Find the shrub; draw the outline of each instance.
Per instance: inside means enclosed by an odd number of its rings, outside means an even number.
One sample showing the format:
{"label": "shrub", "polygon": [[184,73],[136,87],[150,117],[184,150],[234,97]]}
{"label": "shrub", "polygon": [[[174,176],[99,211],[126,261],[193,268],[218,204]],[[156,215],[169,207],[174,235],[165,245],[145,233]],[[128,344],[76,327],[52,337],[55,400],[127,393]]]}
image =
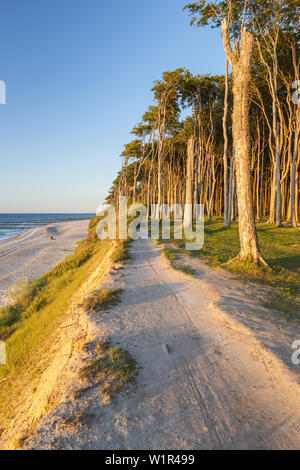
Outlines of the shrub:
{"label": "shrub", "polygon": [[17,305],[11,305],[2,307],[0,310],[0,326],[1,328],[6,327],[10,327],[18,321],[19,321],[21,315],[22,309],[21,305],[19,304],[15,304]]}
{"label": "shrub", "polygon": [[104,289],[86,298],[83,304],[84,309],[87,311],[100,311],[108,308],[112,306],[117,304],[119,300],[120,289],[112,290]]}

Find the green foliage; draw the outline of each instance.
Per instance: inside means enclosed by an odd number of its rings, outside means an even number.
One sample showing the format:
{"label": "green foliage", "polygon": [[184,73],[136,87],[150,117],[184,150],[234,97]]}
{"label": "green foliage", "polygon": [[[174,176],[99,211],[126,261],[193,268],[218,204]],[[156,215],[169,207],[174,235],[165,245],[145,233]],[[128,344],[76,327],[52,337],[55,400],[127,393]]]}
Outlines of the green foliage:
{"label": "green foliage", "polygon": [[[1,339],[5,339],[7,355],[7,364],[0,366],[0,405],[2,421],[12,416],[22,397],[22,389],[35,382],[51,358],[50,352],[56,338],[58,325],[64,314],[68,311],[71,300],[74,294],[95,269],[102,263],[105,256],[112,246],[112,242],[108,240],[90,244],[85,239],[78,247],[70,257],[73,261],[68,260],[59,270],[54,270],[29,284],[18,294],[14,303],[10,306],[0,309],[0,331]],[[93,256],[85,257],[86,261],[83,263],[82,253],[88,246],[93,248]]]}
{"label": "green foliage", "polygon": [[88,229],[88,233],[92,232],[96,233],[96,228],[98,223],[100,222],[101,218],[100,216],[96,216],[92,218],[89,223]]}
{"label": "green foliage", "polygon": [[142,156],[143,148],[143,144],[141,140],[140,139],[136,139],[131,142],[125,145],[125,148],[121,155],[132,159],[138,159]]}
{"label": "green foliage", "polygon": [[199,0],[201,1],[188,3],[184,8],[192,16],[191,23],[201,27],[209,25],[213,27],[219,27],[221,24],[221,20],[225,18],[230,20],[231,32],[233,36],[237,37],[240,33],[242,24],[246,25],[249,31],[253,31],[253,25],[259,22],[263,32],[274,22],[281,23],[282,27],[285,31],[295,31],[297,28],[297,24],[299,16],[299,2],[296,0],[249,0],[246,2],[243,0],[232,0],[231,2],[222,0]]}
{"label": "green foliage", "polygon": [[4,336],[8,329],[9,329],[20,320],[21,315],[22,311],[22,306],[18,304],[13,304],[15,305],[11,305],[5,306],[0,309],[0,339],[2,339],[1,337]]}
{"label": "green foliage", "polygon": [[71,256],[68,257],[56,266],[52,271],[51,276],[60,276],[69,271],[77,268],[84,264],[93,254],[94,250],[94,244],[86,242],[79,245]]}
{"label": "green foliage", "polygon": [[100,393],[111,399],[114,394],[121,391],[128,392],[128,384],[134,381],[134,379],[137,374],[137,368],[136,363],[127,351],[124,350],[117,347],[111,347],[108,341],[102,341],[104,342],[97,343],[95,347],[96,359],[91,361],[81,370],[80,375],[81,379],[86,381],[89,383],[100,387]]}
{"label": "green foliage", "polygon": [[120,244],[119,244],[117,248],[116,247],[115,257],[115,261],[121,263],[126,262],[124,261],[129,261],[130,259],[131,258],[127,248],[129,242],[124,242]]}
{"label": "green foliage", "polygon": [[162,251],[162,252],[166,258],[170,261],[175,261],[179,259],[178,253],[178,249],[177,251],[172,249],[166,248],[165,247]]}
{"label": "green foliage", "polygon": [[59,290],[71,282],[75,275],[75,271],[86,263],[93,255],[97,246],[101,242],[95,237],[96,227],[98,221],[95,217],[90,223],[87,238],[79,244],[72,254],[59,263],[51,272],[47,273],[39,278],[25,284],[21,292],[17,293],[12,305],[6,306],[0,308],[0,337],[6,338],[12,333],[22,320],[29,319],[32,315],[36,314],[47,305],[47,303],[51,302]]}
{"label": "green foliage", "polygon": [[180,258],[181,250],[177,250],[168,248],[163,248],[162,252],[165,257],[170,261],[172,267],[177,270],[182,272],[188,275],[192,275],[196,272],[191,267],[184,265],[180,263],[175,262],[180,260]]}
{"label": "green foliage", "polygon": [[84,300],[83,307],[86,311],[93,312],[98,312],[109,308],[114,305],[115,305],[119,302],[119,298],[121,291],[121,289],[110,290],[106,289],[102,289],[99,293],[98,291]]}
{"label": "green foliage", "polygon": [[185,240],[169,240],[178,249],[174,250],[177,257],[181,251],[192,257],[199,257],[205,259],[208,263],[214,267],[221,266],[241,276],[245,279],[256,282],[265,284],[280,290],[290,297],[300,298],[300,261],[299,238],[299,230],[291,228],[284,228],[278,229],[273,225],[265,223],[261,223],[257,225],[257,231],[262,254],[264,258],[270,266],[269,268],[262,265],[258,265],[249,260],[240,261],[237,257],[239,253],[239,241],[238,226],[237,221],[233,223],[230,228],[224,228],[223,219],[216,217],[213,221],[205,223],[205,240],[203,248],[199,251],[185,251]]}

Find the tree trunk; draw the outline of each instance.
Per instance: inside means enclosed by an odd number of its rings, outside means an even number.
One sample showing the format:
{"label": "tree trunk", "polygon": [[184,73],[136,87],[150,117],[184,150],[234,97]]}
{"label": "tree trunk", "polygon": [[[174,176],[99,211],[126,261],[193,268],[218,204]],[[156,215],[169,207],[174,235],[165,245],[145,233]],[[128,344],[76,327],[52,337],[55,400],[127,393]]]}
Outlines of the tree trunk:
{"label": "tree trunk", "polygon": [[291,218],[291,222],[293,227],[297,227],[297,222],[295,206],[299,203],[298,202],[295,196],[296,192],[295,190],[296,184],[296,171],[297,153],[298,147],[299,131],[298,116],[299,112],[297,112],[297,120],[294,137],[294,146],[293,157],[291,175],[291,183],[290,198]]}
{"label": "tree trunk", "polygon": [[185,198],[184,219],[184,225],[185,229],[192,230],[193,224],[193,193],[194,171],[194,137],[192,137],[188,140],[187,149],[187,156],[186,179],[186,187]]}
{"label": "tree trunk", "polygon": [[229,182],[229,186],[228,205],[228,217],[229,225],[231,224],[232,214],[232,195],[233,177],[233,156],[230,160],[230,171]]}
{"label": "tree trunk", "polygon": [[225,90],[224,103],[223,126],[224,148],[223,158],[224,168],[224,226],[225,228],[230,226],[230,219],[228,216],[229,199],[228,196],[228,162],[227,158],[228,150],[228,140],[227,125],[228,103],[228,59],[226,56],[225,77]]}
{"label": "tree trunk", "polygon": [[240,249],[239,258],[244,259],[250,258],[256,263],[260,261],[264,262],[260,253],[256,230],[252,196],[252,184],[250,171],[249,152],[250,147],[249,132],[249,87],[251,76],[251,68],[253,45],[253,36],[243,27],[241,31],[241,40],[240,44],[235,43],[234,51],[231,47],[228,25],[226,19],[222,23],[222,33],[225,53],[232,65],[233,83],[233,95],[234,99],[233,112],[233,143],[235,151],[236,175],[238,206],[239,234],[240,238]]}

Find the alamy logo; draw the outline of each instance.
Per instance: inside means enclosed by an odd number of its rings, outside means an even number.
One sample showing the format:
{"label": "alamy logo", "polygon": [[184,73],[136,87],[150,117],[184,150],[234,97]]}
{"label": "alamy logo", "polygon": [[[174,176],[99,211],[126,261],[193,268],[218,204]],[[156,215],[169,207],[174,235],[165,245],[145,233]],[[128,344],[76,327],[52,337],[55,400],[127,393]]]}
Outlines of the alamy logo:
{"label": "alamy logo", "polygon": [[6,103],[6,83],[2,80],[0,80],[0,104],[1,104],[5,105]]}
{"label": "alamy logo", "polygon": [[300,342],[299,340],[295,340],[292,345],[291,348],[296,350],[294,352],[292,355],[292,361],[293,365],[299,365],[300,363]]}
{"label": "alamy logo", "polygon": [[6,347],[4,342],[2,341],[0,341],[0,363],[1,365],[5,365],[6,363]]}
{"label": "alamy logo", "polygon": [[297,105],[300,104],[300,80],[295,80],[292,84],[292,89],[296,89],[297,90],[293,92],[292,96],[292,100],[293,104]]}
{"label": "alamy logo", "polygon": [[204,241],[204,204],[198,204],[195,206],[188,204],[184,205],[183,210],[180,204],[174,204],[171,208],[166,204],[159,206],[155,204],[151,206],[151,214],[153,214],[149,221],[149,213],[146,206],[142,204],[133,204],[128,209],[127,202],[127,197],[120,197],[118,210],[115,206],[108,205],[97,212],[97,215],[102,218],[97,225],[96,232],[99,239],[116,239],[125,240],[129,237],[134,240],[141,239],[152,239],[169,240],[172,234],[174,239],[181,240],[186,240],[185,246],[188,251],[203,249]]}

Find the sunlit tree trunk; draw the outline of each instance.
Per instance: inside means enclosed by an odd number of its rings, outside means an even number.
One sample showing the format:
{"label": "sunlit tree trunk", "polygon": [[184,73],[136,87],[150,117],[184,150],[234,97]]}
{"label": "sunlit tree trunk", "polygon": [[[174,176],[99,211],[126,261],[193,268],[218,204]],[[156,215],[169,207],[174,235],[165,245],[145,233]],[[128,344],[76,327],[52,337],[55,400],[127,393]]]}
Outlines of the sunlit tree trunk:
{"label": "sunlit tree trunk", "polygon": [[224,227],[230,227],[230,219],[228,215],[229,200],[228,195],[228,138],[227,125],[228,103],[228,59],[226,56],[225,77],[225,90],[224,103],[223,126],[224,148],[223,156],[224,174]]}
{"label": "sunlit tree trunk", "polygon": [[264,262],[260,253],[256,230],[252,196],[252,185],[250,172],[249,151],[250,147],[249,134],[249,87],[251,76],[251,66],[253,46],[253,36],[243,27],[241,31],[241,39],[240,44],[236,43],[233,50],[231,46],[228,25],[226,19],[222,23],[222,30],[224,49],[227,56],[232,66],[233,82],[233,96],[234,100],[233,111],[233,143],[235,151],[236,175],[238,206],[239,224],[240,250],[239,257],[242,259],[250,258],[256,263],[260,261]]}
{"label": "sunlit tree trunk", "polygon": [[184,225],[185,229],[191,230],[193,225],[193,193],[194,171],[194,137],[192,137],[188,140],[187,149],[187,156],[186,179],[186,187],[185,198],[184,219]]}

